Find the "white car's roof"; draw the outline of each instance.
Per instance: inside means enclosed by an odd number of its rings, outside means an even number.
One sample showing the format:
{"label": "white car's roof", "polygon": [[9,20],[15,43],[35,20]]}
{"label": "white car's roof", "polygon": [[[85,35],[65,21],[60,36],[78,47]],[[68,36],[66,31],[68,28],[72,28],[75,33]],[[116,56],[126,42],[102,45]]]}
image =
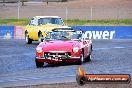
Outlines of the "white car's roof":
{"label": "white car's roof", "polygon": [[56,16],[34,16],[37,18],[60,18],[62,17]]}

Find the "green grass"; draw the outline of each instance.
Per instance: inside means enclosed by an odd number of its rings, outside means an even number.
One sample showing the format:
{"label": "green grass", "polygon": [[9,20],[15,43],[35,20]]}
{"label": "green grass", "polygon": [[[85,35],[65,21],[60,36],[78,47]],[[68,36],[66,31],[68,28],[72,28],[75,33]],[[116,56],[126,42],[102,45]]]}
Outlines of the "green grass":
{"label": "green grass", "polygon": [[[64,20],[65,24],[69,26],[75,26],[73,25],[84,26],[132,26],[132,19],[127,19],[123,20],[92,20],[94,21],[86,20]],[[29,23],[30,19],[0,19],[0,25],[10,25],[23,26],[27,25]]]}
{"label": "green grass", "polygon": [[0,25],[16,25],[20,26],[23,25],[21,26],[26,25],[29,23],[29,19],[0,19]]}
{"label": "green grass", "polygon": [[93,26],[132,26],[132,19],[130,20],[131,19],[128,19],[124,20],[92,20],[94,21],[86,20],[68,20],[64,22],[67,23],[69,25],[77,25],[88,26],[86,25],[90,26],[92,25]]}

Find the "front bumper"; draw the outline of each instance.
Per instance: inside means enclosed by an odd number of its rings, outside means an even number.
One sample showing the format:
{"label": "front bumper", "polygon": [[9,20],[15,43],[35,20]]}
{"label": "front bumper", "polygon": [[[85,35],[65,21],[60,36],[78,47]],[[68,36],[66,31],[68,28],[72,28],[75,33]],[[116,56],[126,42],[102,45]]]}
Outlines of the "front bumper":
{"label": "front bumper", "polygon": [[41,62],[51,63],[49,64],[54,63],[63,63],[61,62],[68,63],[72,63],[76,62],[80,60],[80,57],[75,57],[63,58],[59,57],[51,58],[45,58],[43,57],[39,58],[41,57],[36,57],[36,61]]}

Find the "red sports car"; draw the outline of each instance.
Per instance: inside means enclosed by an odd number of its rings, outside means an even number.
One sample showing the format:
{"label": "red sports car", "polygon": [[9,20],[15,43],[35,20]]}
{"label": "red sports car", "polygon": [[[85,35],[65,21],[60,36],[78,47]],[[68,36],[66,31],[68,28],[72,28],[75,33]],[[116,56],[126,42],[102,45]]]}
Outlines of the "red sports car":
{"label": "red sports car", "polygon": [[52,31],[53,32],[47,33],[46,37],[43,42],[42,42],[37,46],[36,51],[36,66],[38,67],[42,67],[44,65],[44,61],[45,62],[49,64],[62,63],[62,62],[67,63],[72,63],[77,62],[75,63],[81,64],[86,61],[90,61],[91,59],[92,47],[92,43],[90,39],[86,39],[84,35],[83,31],[71,28],[67,27],[69,28],[57,28]]}

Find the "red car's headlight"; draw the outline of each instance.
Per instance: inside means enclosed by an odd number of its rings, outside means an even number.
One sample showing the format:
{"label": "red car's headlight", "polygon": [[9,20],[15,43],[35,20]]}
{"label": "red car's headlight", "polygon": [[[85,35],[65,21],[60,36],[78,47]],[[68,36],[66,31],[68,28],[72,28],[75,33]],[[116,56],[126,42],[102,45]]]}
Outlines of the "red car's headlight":
{"label": "red car's headlight", "polygon": [[42,53],[43,50],[42,47],[37,47],[36,50],[36,52],[41,53]]}
{"label": "red car's headlight", "polygon": [[80,50],[79,49],[78,47],[74,47],[73,50],[74,53],[76,53]]}

